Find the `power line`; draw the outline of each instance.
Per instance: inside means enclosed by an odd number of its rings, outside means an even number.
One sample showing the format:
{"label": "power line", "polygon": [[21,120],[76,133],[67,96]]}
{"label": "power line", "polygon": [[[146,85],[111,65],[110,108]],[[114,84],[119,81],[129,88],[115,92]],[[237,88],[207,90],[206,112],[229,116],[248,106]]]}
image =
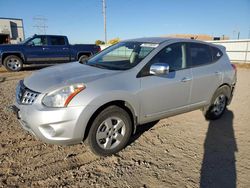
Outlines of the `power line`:
{"label": "power line", "polygon": [[40,17],[34,17],[33,19],[34,23],[33,27],[37,29],[37,34],[46,34],[46,30],[48,27],[46,24],[46,23],[48,20],[46,18],[42,17],[38,16]]}

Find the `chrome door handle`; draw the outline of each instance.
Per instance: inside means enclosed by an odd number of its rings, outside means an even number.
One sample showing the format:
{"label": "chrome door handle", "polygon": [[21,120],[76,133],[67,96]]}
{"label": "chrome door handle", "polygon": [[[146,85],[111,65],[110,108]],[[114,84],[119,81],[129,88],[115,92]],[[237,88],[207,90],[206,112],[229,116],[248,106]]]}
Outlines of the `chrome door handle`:
{"label": "chrome door handle", "polygon": [[181,82],[185,82],[193,80],[190,78],[185,77],[183,78],[182,78]]}
{"label": "chrome door handle", "polygon": [[68,50],[68,48],[63,48],[63,50]]}
{"label": "chrome door handle", "polygon": [[44,48],[41,49],[46,50],[50,49],[48,48],[42,47]]}

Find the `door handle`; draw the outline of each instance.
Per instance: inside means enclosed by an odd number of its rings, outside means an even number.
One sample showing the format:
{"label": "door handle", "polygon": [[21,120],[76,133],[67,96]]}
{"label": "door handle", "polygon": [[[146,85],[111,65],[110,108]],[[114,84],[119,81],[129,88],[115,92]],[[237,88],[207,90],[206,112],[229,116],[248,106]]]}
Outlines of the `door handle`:
{"label": "door handle", "polygon": [[63,50],[68,50],[68,48],[63,48]]}
{"label": "door handle", "polygon": [[193,80],[191,78],[185,77],[181,79],[181,82],[187,82]]}
{"label": "door handle", "polygon": [[46,50],[50,49],[48,48],[42,47],[44,48],[41,49]]}

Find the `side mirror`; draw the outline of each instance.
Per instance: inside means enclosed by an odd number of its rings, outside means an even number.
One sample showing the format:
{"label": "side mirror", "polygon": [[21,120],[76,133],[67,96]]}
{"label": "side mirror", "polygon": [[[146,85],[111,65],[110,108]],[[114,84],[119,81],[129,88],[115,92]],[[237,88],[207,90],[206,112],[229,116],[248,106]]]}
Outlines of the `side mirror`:
{"label": "side mirror", "polygon": [[152,64],[150,68],[150,74],[155,75],[165,75],[169,73],[169,65],[166,63],[154,63],[156,64]]}
{"label": "side mirror", "polygon": [[34,46],[34,42],[30,41],[26,44],[29,46]]}

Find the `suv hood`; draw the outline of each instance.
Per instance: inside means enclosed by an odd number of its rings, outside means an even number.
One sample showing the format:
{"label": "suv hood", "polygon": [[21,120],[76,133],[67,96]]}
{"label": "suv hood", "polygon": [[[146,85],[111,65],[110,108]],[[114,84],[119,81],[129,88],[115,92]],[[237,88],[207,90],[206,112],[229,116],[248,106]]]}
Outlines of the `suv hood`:
{"label": "suv hood", "polygon": [[77,83],[83,83],[85,84],[90,82],[101,78],[102,79],[108,76],[115,75],[113,74],[117,74],[121,71],[115,71],[98,68],[86,65],[81,64],[77,62],[73,62],[75,63],[69,63],[61,65],[58,65],[43,69],[35,72],[30,76],[24,79],[24,85],[30,89],[34,91],[42,93],[46,93],[58,88],[69,85]]}

